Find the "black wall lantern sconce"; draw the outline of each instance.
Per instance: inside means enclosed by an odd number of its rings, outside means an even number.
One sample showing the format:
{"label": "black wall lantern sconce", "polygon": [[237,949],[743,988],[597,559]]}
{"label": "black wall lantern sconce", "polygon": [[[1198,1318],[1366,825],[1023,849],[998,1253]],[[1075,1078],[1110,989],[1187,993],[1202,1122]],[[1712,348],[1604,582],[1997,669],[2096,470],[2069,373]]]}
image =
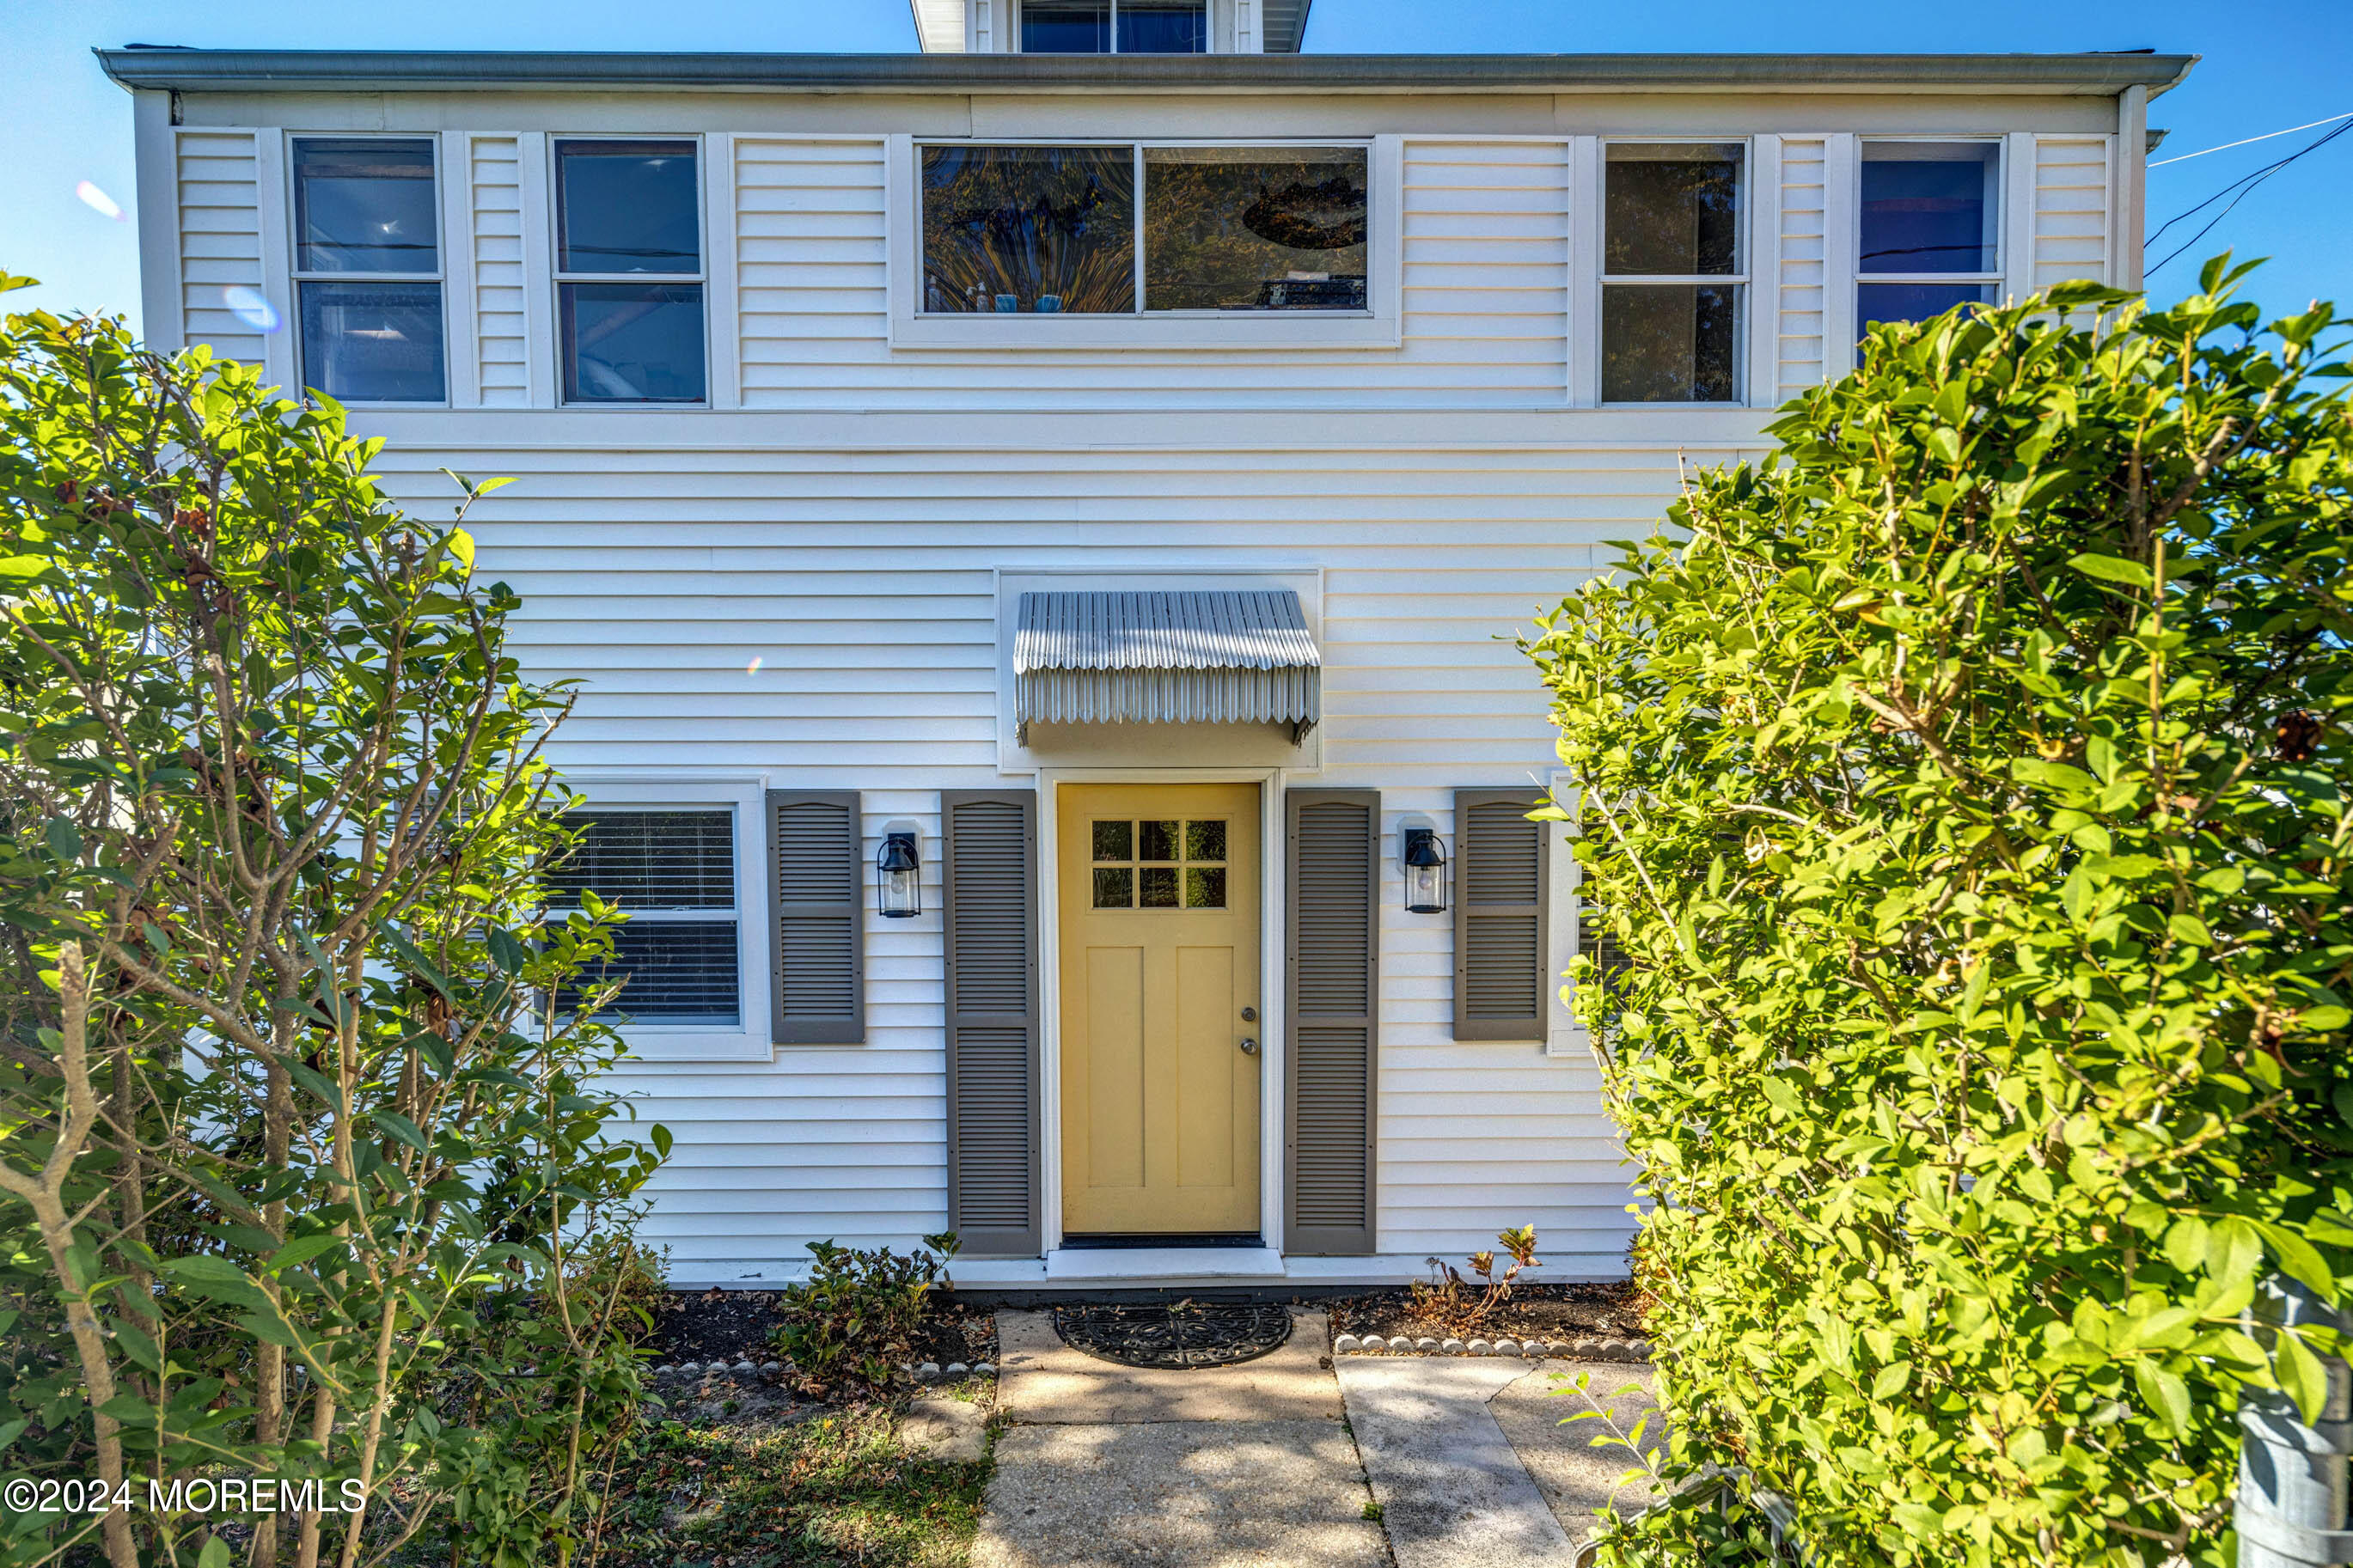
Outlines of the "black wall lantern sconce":
{"label": "black wall lantern sconce", "polygon": [[1429,827],[1408,827],[1404,829],[1401,860],[1405,884],[1405,901],[1408,911],[1419,914],[1443,913],[1447,908],[1447,862],[1435,829]]}
{"label": "black wall lantern sconce", "polygon": [[884,918],[911,918],[920,913],[920,858],[917,837],[913,832],[886,832],[877,859],[878,909]]}

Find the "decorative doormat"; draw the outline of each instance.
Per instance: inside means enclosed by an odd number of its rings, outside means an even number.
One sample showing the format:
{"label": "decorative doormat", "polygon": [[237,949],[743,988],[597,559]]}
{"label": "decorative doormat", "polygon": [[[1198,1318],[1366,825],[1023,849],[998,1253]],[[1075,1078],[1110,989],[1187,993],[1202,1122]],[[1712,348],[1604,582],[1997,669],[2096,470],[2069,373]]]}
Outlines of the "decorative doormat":
{"label": "decorative doormat", "polygon": [[1265,1355],[1283,1344],[1291,1333],[1290,1315],[1281,1303],[1200,1302],[1187,1300],[1170,1305],[1069,1305],[1054,1308],[1055,1329],[1067,1344],[1098,1359],[1142,1368],[1190,1369],[1237,1364]]}

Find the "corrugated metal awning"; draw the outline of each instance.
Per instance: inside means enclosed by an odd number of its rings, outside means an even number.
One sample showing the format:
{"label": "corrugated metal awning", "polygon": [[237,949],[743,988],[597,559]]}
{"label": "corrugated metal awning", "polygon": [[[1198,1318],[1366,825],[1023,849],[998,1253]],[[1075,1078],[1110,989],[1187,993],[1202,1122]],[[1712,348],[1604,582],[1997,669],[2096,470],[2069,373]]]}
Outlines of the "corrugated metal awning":
{"label": "corrugated metal awning", "polygon": [[1064,724],[1191,722],[1291,724],[1295,740],[1320,719],[1320,657],[1295,591],[1031,592],[1021,595],[1014,650],[1016,725],[1022,731],[1032,722]]}

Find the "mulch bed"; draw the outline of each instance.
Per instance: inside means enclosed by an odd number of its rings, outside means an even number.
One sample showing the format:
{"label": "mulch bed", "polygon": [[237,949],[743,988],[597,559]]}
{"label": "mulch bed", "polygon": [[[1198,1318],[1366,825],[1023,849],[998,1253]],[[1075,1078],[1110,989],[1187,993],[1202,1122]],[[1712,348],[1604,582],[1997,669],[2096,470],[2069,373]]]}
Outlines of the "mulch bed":
{"label": "mulch bed", "polygon": [[[1503,1337],[1557,1339],[1588,1337],[1632,1340],[1646,1337],[1637,1290],[1630,1282],[1588,1284],[1521,1284],[1472,1331],[1490,1342]],[[1415,1319],[1408,1311],[1409,1295],[1404,1289],[1389,1289],[1325,1301],[1332,1333],[1430,1336],[1443,1338],[1458,1332],[1456,1329]]]}
{"label": "mulch bed", "polygon": [[[713,1290],[671,1293],[657,1312],[655,1332],[648,1342],[656,1364],[733,1363],[746,1359],[757,1365],[782,1357],[772,1338],[781,1321],[780,1292],[769,1290]],[[996,1321],[990,1312],[965,1308],[951,1292],[936,1294],[914,1340],[913,1362],[976,1365],[997,1358]]]}

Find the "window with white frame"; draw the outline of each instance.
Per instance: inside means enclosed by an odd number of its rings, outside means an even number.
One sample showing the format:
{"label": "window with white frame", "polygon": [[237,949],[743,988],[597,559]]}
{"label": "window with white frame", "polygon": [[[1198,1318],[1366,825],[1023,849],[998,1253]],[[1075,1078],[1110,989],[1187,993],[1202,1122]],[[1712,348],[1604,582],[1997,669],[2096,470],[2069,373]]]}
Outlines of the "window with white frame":
{"label": "window with white frame", "polygon": [[434,141],[429,138],[304,137],[291,141],[295,292],[301,384],[343,403],[441,403],[447,396],[442,272],[438,235]]}
{"label": "window with white frame", "polygon": [[567,404],[694,404],[706,400],[704,278],[697,145],[690,140],[564,140],[554,142],[559,336],[563,395]]}
{"label": "window with white frame", "polygon": [[1602,401],[1609,403],[1731,403],[1740,401],[1746,293],[1745,145],[1737,142],[1625,142],[1607,143],[1604,169],[1604,219],[1600,345]]}
{"label": "window with white frame", "polygon": [[[611,1009],[633,1024],[672,1026],[741,1026],[743,1019],[734,811],[728,807],[656,807],[580,810],[566,820],[582,831],[577,846],[546,869],[549,908],[559,912],[577,909],[585,889],[629,916],[615,931],[614,959],[578,976],[578,986],[624,981]],[[557,1000],[566,1005],[579,994],[576,985]]]}
{"label": "window with white frame", "polygon": [[1208,0],[1022,0],[1020,16],[1021,51],[1032,54],[1196,54],[1208,52]]}
{"label": "window with white frame", "polygon": [[1191,144],[952,145],[919,147],[923,312],[936,315],[1149,315],[1368,311],[1369,149],[1363,145]]}
{"label": "window with white frame", "polygon": [[1992,142],[1916,142],[1865,141],[1861,147],[1858,275],[1856,320],[1859,335],[1876,323],[1927,321],[1958,305],[1994,303],[1999,285],[2000,143]]}

